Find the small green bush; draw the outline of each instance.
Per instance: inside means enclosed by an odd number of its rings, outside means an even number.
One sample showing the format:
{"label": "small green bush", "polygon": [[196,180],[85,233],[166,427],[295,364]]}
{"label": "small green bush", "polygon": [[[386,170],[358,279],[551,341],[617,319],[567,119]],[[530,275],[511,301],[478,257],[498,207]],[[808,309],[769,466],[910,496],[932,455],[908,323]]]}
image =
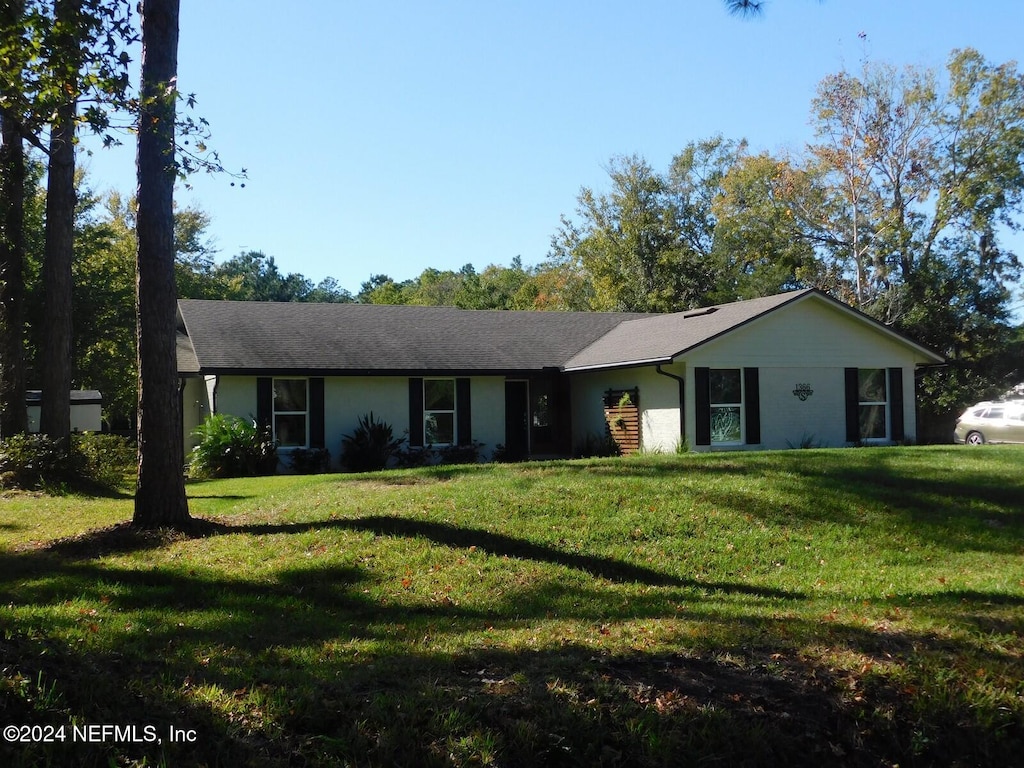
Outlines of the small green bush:
{"label": "small green bush", "polygon": [[609,432],[605,432],[602,436],[591,433],[586,436],[583,442],[579,447],[578,454],[580,458],[605,457],[621,456],[621,449]]}
{"label": "small green bush", "polygon": [[316,474],[328,472],[330,464],[330,452],[325,448],[296,448],[290,452],[289,461],[289,468],[297,474]]}
{"label": "small green bush", "polygon": [[356,429],[350,434],[343,435],[342,440],[341,462],[348,469],[355,472],[376,471],[386,468],[393,457],[397,455],[405,441],[405,438],[394,438],[391,425],[386,422],[376,420],[372,411],[367,415],[359,418]]}
{"label": "small green bush", "polygon": [[45,435],[37,434],[16,434],[0,441],[0,486],[7,488],[34,489],[65,483],[72,473],[72,464],[70,456],[62,450],[57,442]]}
{"label": "small green bush", "polygon": [[471,464],[480,463],[481,461],[485,444],[474,439],[471,443],[463,445],[455,445],[445,446],[437,449],[440,458],[438,463],[451,465],[464,464]]}
{"label": "small green bush", "polygon": [[123,488],[128,477],[135,469],[136,452],[134,443],[118,436],[94,433],[76,433],[72,435],[70,453],[63,450],[58,442],[43,434],[19,434],[0,440],[0,487],[27,489],[56,489],[69,487],[79,490],[116,491]]}
{"label": "small green bush", "polygon": [[188,470],[190,477],[203,478],[247,477],[273,474],[277,466],[277,446],[273,439],[270,428],[258,426],[254,420],[247,420],[227,414],[211,414],[193,433],[200,441],[189,455]]}
{"label": "small green bush", "polygon": [[421,447],[405,446],[395,452],[396,466],[400,468],[413,468],[431,466],[439,463],[439,458],[438,451],[434,449],[431,445]]}
{"label": "small green bush", "polygon": [[118,435],[95,433],[74,433],[72,437],[72,458],[74,473],[84,482],[109,491],[115,491],[124,487],[128,478],[133,477],[137,469],[137,446],[135,441]]}

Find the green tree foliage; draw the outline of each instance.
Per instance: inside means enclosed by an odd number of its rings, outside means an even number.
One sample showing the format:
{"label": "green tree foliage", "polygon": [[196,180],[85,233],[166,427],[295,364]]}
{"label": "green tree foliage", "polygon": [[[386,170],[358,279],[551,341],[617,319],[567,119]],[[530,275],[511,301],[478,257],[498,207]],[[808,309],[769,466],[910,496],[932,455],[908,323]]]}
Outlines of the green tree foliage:
{"label": "green tree foliage", "polygon": [[813,107],[820,141],[811,146],[807,170],[821,190],[821,204],[805,217],[808,237],[818,233],[818,252],[841,268],[846,282],[844,297],[887,323],[945,354],[950,366],[925,380],[922,399],[940,432],[949,429],[948,419],[964,402],[1005,387],[1010,377],[1019,375],[1019,358],[1012,357],[1012,329],[1008,323],[1011,284],[1021,275],[1021,259],[1004,245],[1006,231],[1018,229],[1024,195],[1024,79],[1012,63],[998,65],[986,61],[976,50],[953,51],[942,80],[933,71],[865,64],[860,77],[843,72],[823,80]]}
{"label": "green tree foliage", "polygon": [[587,274],[593,290],[591,309],[608,311],[661,311],[688,306],[701,300],[711,287],[711,275],[706,261],[682,239],[667,178],[655,172],[647,162],[637,156],[615,158],[607,169],[611,183],[611,190],[601,195],[586,187],[579,193],[577,213],[581,224],[563,223],[558,239],[562,252],[555,252],[556,261],[574,266]]}
{"label": "green tree foliage", "polygon": [[608,168],[610,190],[602,194],[584,187],[578,196],[577,219],[564,218],[553,239],[544,271],[550,271],[556,285],[570,296],[565,308],[611,311],[676,311],[701,305],[730,281],[722,273],[728,263],[715,255],[716,214],[713,203],[721,191],[722,180],[742,155],[746,145],[718,137],[689,144],[674,160],[668,174],[657,173],[646,161],[637,156],[614,158]]}
{"label": "green tree foliage", "polygon": [[714,254],[719,263],[720,275],[713,297],[717,301],[755,298],[804,287],[815,287],[833,294],[840,282],[835,270],[817,255],[813,240],[808,236],[795,209],[810,206],[817,191],[809,184],[809,176],[787,160],[763,154],[739,157],[720,181],[721,186],[712,203],[714,218]]}
{"label": "green tree foliage", "polygon": [[487,310],[493,309],[524,310],[562,308],[544,305],[541,300],[542,288],[542,271],[536,268],[524,268],[521,257],[516,256],[509,266],[490,264],[480,273],[470,263],[456,271],[427,268],[416,278],[399,283],[385,274],[373,275],[363,283],[354,300],[361,303],[374,304],[441,306]]}
{"label": "green tree foliage", "polygon": [[347,291],[339,287],[336,280],[328,277],[315,286],[310,280],[298,273],[282,274],[273,256],[268,256],[258,251],[249,251],[240,254],[218,265],[208,268],[203,263],[198,270],[195,265],[184,262],[179,258],[179,264],[189,267],[187,271],[193,279],[198,279],[197,292],[205,291],[217,295],[203,296],[181,291],[182,296],[193,298],[219,298],[243,301],[307,302],[312,301],[341,303],[351,301],[352,297]]}
{"label": "green tree foliage", "polygon": [[[121,0],[22,0],[7,4],[0,19],[0,110],[5,128],[5,145],[13,150],[20,141],[28,141],[48,157],[44,275],[47,288],[44,296],[48,309],[43,318],[46,355],[42,357],[44,382],[41,421],[42,429],[68,447],[70,415],[67,393],[71,383],[72,285],[75,156],[74,147],[79,124],[84,124],[101,133],[109,127],[109,111],[126,105],[128,57],[124,49],[134,38],[128,22],[129,5]],[[13,314],[6,325],[12,335],[18,335],[20,318]],[[4,266],[17,291],[16,260]],[[10,189],[4,189],[3,199],[10,202]],[[9,212],[13,209],[5,201],[2,207]]]}
{"label": "green tree foliage", "polygon": [[86,196],[86,206],[80,205],[76,252],[73,268],[75,286],[73,314],[77,319],[73,332],[74,368],[73,386],[100,390],[104,400],[104,415],[109,426],[122,432],[134,429],[137,400],[137,373],[135,323],[135,248],[134,224],[121,197],[112,193],[102,201]]}

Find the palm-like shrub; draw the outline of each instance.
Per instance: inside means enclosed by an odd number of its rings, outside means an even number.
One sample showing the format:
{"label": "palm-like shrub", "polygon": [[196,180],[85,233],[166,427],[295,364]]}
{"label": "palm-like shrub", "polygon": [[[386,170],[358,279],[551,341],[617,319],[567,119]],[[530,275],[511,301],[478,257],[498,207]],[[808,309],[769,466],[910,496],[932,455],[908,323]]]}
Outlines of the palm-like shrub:
{"label": "palm-like shrub", "polygon": [[213,478],[259,476],[273,473],[277,466],[277,448],[269,427],[261,427],[253,420],[247,420],[227,414],[211,414],[193,433],[200,441],[189,455],[189,475],[193,477]]}
{"label": "palm-like shrub", "polygon": [[372,411],[367,415],[360,417],[356,429],[350,434],[343,435],[342,442],[341,463],[350,470],[357,472],[383,470],[398,452],[404,442],[404,438],[394,438],[392,427],[386,422],[376,420]]}

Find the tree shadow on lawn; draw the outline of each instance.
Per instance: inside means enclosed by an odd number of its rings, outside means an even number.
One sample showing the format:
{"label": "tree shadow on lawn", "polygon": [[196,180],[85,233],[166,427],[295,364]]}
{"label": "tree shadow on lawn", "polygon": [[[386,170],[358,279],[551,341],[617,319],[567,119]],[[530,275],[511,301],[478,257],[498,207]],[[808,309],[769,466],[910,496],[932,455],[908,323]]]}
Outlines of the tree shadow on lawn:
{"label": "tree shadow on lawn", "polygon": [[[823,643],[891,663],[894,657],[955,656],[957,647],[922,634],[884,634],[849,625],[812,626],[802,619],[716,616],[711,610],[701,619],[721,623],[723,634],[745,639],[716,651],[657,655],[603,651],[597,626],[590,645],[581,639],[553,648],[517,650],[501,647],[436,652],[429,638],[492,622],[497,630],[547,618],[543,602],[510,594],[501,609],[505,621],[452,605],[381,605],[361,590],[366,574],[356,568],[333,565],[286,569],[272,582],[203,577],[184,571],[119,569],[96,563],[63,563],[28,553],[13,557],[39,560],[40,570],[62,570],[71,594],[92,600],[109,595],[99,612],[81,618],[98,624],[97,633],[114,632],[120,615],[157,616],[164,610],[187,613],[191,627],[169,618],[124,632],[122,642],[76,645],[9,628],[0,639],[6,673],[53,687],[60,700],[41,707],[9,694],[0,697],[0,715],[19,724],[104,723],[154,725],[162,735],[171,726],[196,730],[196,742],[172,744],[119,743],[0,746],[5,765],[66,764],[88,766],[143,759],[155,763],[229,765],[454,765],[479,763],[488,754],[507,765],[665,765],[713,758],[733,765],[908,764],[1006,764],[1024,742],[1020,732],[986,733],[987,713],[950,701],[918,707],[904,679],[870,678],[851,690],[848,674],[806,655],[784,638],[819,632]],[[65,597],[20,589],[18,603],[52,607]],[[343,650],[352,639],[380,641],[378,649],[362,654]],[[771,639],[751,644],[757,634]],[[220,690],[221,702],[206,692]]]}
{"label": "tree shadow on lawn", "polygon": [[[97,642],[66,643],[46,634],[46,618],[32,630],[8,626],[0,639],[6,676],[50,686],[60,700],[43,705],[5,690],[0,705],[4,721],[22,724],[114,723],[195,729],[198,740],[187,743],[0,745],[0,758],[8,765],[59,764],[96,765],[137,760],[168,764],[453,765],[483,762],[488,753],[507,764],[590,765],[662,765],[711,758],[739,765],[788,765],[918,763],[1009,764],[1024,744],[1019,711],[1002,714],[955,697],[920,707],[904,677],[870,677],[851,692],[848,674],[800,651],[805,638],[816,635],[822,647],[866,656],[880,663],[934,656],[937,668],[962,655],[986,663],[1009,663],[1003,655],[918,632],[879,631],[860,626],[743,612],[744,602],[805,599],[791,592],[680,579],[614,559],[565,552],[522,539],[444,524],[385,517],[244,526],[203,521],[191,535],[278,535],[333,527],[385,536],[421,538],[456,548],[477,547],[495,555],[552,563],[610,580],[655,587],[629,596],[628,606],[602,588],[549,579],[514,589],[483,611],[420,597],[417,604],[368,596],[368,569],[332,562],[279,569],[271,578],[247,579],[174,567],[125,568],[92,560],[102,555],[154,549],[186,535],[162,533],[145,534],[123,526],[0,557],[0,604],[60,610],[71,599],[98,607],[78,613],[64,609],[63,620],[96,635]],[[605,623],[678,618],[672,605],[689,601],[685,620],[717,627],[709,636],[736,638],[718,649],[673,655],[602,651]],[[562,646],[520,651],[504,647],[500,632],[525,630],[554,616],[590,624],[592,637],[564,640]],[[497,646],[439,653],[434,644],[479,632],[490,627]],[[963,600],[999,600],[1016,608],[1022,600],[1003,595],[949,593],[936,610],[959,611]],[[714,600],[693,600],[693,588],[721,591],[732,609],[724,613]],[[1001,716],[1007,725],[994,735],[986,729]]]}
{"label": "tree shadow on lawn", "polygon": [[475,547],[495,555],[554,564],[581,571],[614,582],[732,592],[764,598],[802,599],[802,593],[733,582],[715,582],[682,578],[653,569],[602,556],[573,553],[514,537],[478,529],[390,516],[369,516],[353,519],[330,519],[292,523],[233,524],[195,518],[189,532],[165,530],[145,531],[126,523],[50,542],[35,551],[63,559],[86,559],[158,548],[172,542],[189,538],[239,534],[260,535],[296,534],[316,530],[337,529],[369,532],[382,536],[423,538],[448,547],[464,549]]}
{"label": "tree shadow on lawn", "polygon": [[[889,462],[880,459],[868,465],[832,468],[826,473],[795,469],[788,484],[769,495],[755,489],[747,493],[723,492],[703,488],[698,494],[706,503],[779,523],[809,521],[845,524],[858,528],[873,524],[886,526],[879,534],[883,541],[892,534],[890,515],[902,521],[908,536],[917,537],[953,551],[974,551],[1019,554],[1024,550],[1024,485],[1006,486],[998,475],[982,476],[977,483],[959,480],[954,477],[937,480],[909,478]],[[871,507],[885,511],[886,517],[865,517],[865,511]]]}

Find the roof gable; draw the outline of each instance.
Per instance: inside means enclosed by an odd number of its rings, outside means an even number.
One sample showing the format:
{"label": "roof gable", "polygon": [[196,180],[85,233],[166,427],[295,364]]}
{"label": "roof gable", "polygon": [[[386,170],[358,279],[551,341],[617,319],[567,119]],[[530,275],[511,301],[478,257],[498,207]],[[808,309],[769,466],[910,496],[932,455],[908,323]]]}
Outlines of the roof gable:
{"label": "roof gable", "polygon": [[732,330],[809,292],[805,290],[756,299],[713,306],[701,309],[625,321],[567,361],[564,368],[568,371],[631,366],[643,364],[668,363],[676,356]]}
{"label": "roof gable", "polygon": [[713,306],[698,310],[636,319],[625,321],[572,357],[565,365],[566,372],[667,363],[684,354],[709,344],[767,316],[806,301],[818,302],[843,316],[845,321],[859,324],[897,344],[910,349],[924,362],[941,363],[942,357],[870,317],[815,289],[804,289],[767,297]]}

